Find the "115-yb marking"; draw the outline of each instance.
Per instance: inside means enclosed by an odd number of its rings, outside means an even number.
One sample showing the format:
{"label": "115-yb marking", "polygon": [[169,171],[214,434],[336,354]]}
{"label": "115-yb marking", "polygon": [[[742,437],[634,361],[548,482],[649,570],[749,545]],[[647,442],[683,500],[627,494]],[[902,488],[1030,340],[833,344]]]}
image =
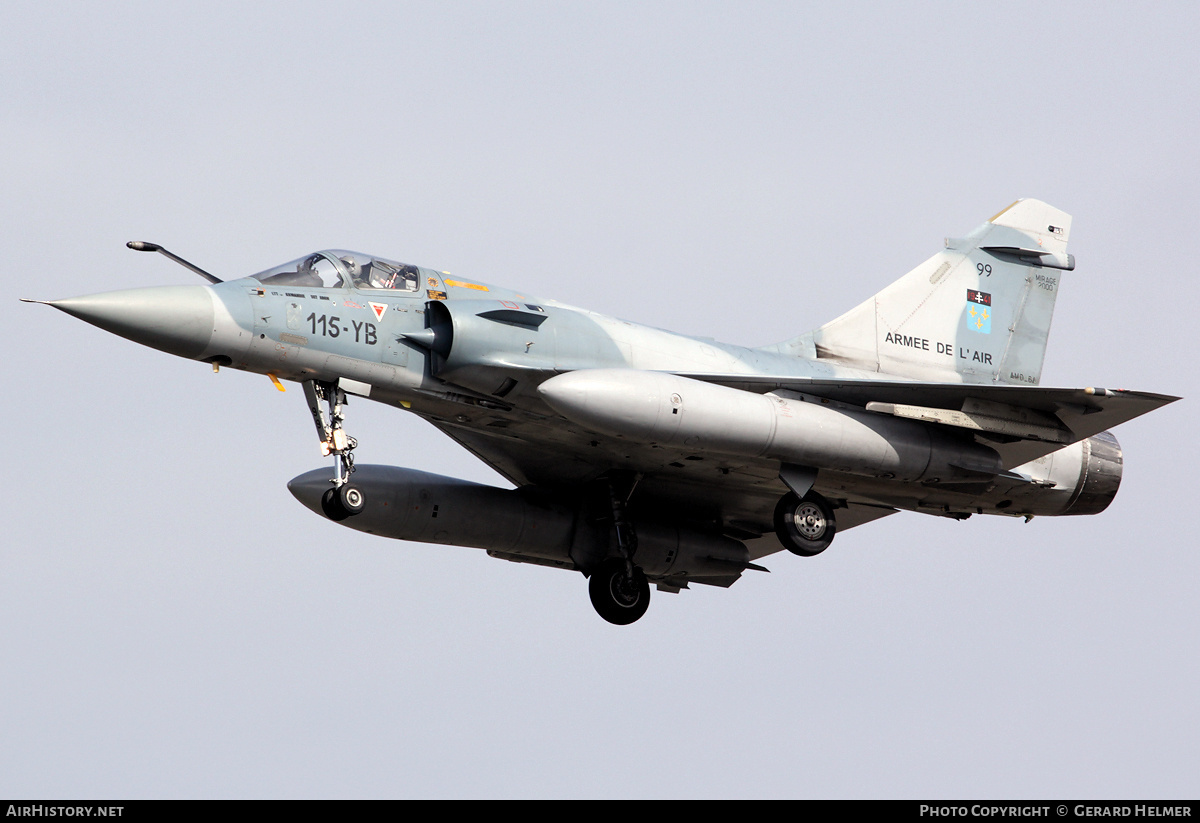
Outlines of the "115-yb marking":
{"label": "115-yb marking", "polygon": [[377,345],[377,327],[373,323],[350,320],[351,326],[341,325],[341,317],[335,316],[317,315],[314,311],[306,319],[310,322],[312,334],[318,334],[318,325],[320,334],[332,338],[338,338],[343,333],[348,333],[353,329],[355,342],[370,345]]}

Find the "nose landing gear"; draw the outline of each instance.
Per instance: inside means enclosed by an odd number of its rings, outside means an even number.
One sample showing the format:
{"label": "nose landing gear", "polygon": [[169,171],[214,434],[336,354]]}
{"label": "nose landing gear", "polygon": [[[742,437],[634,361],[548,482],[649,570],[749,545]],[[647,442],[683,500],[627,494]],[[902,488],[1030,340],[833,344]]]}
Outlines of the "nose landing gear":
{"label": "nose landing gear", "polygon": [[[321,442],[322,454],[334,457],[334,476],[330,482],[334,485],[322,495],[321,504],[323,512],[332,520],[340,521],[361,512],[365,506],[365,497],[363,491],[349,482],[354,469],[353,451],[358,444],[356,439],[347,435],[343,427],[344,417],[343,408],[347,401],[343,390],[334,382],[308,380],[303,383],[304,392]],[[328,407],[328,423],[321,407],[323,401]]]}
{"label": "nose landing gear", "polygon": [[343,484],[342,486],[328,489],[323,494],[321,500],[322,510],[329,519],[336,521],[341,521],[362,511],[365,505],[365,497],[360,489],[350,484]]}

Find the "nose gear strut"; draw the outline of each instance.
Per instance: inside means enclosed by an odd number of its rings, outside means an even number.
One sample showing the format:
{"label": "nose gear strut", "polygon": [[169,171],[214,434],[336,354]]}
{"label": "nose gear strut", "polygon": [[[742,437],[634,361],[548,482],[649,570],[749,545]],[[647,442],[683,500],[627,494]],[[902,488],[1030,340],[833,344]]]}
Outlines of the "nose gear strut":
{"label": "nose gear strut", "polygon": [[[365,505],[365,497],[360,489],[349,482],[354,469],[354,458],[352,453],[358,444],[356,439],[348,435],[343,427],[344,417],[343,408],[347,402],[345,393],[335,381],[331,382],[308,380],[303,382],[304,393],[320,439],[322,455],[334,456],[334,477],[329,481],[334,485],[322,495],[322,508],[327,517],[336,521],[343,520],[362,511]],[[328,406],[328,423],[321,405],[323,401]]]}

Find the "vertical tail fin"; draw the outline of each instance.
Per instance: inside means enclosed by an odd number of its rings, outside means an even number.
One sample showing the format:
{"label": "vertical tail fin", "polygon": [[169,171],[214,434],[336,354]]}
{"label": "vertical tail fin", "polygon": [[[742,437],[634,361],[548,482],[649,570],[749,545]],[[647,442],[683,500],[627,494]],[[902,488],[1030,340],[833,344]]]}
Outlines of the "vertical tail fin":
{"label": "vertical tail fin", "polygon": [[779,345],[776,350],[836,361],[852,367],[922,380],[1033,385],[1039,383],[1061,271],[1074,269],[1074,257],[1066,252],[1072,217],[1035,199],[1019,199],[964,238],[946,240],[946,248],[859,306],[813,332]]}

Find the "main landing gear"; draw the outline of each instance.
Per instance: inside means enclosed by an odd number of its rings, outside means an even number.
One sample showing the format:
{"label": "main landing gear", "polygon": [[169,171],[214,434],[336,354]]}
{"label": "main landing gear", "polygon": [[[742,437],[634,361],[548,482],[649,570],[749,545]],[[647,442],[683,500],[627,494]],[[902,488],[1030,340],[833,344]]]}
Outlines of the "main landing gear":
{"label": "main landing gear", "polygon": [[589,594],[594,608],[603,619],[617,625],[628,625],[639,619],[648,609],[650,594],[649,584],[642,570],[623,558],[610,558],[592,573],[589,582]]}
{"label": "main landing gear", "polygon": [[785,548],[796,555],[810,557],[819,554],[831,544],[836,531],[836,522],[832,508],[826,500],[816,492],[808,491],[802,498],[791,491],[781,498],[775,509],[774,520],[776,535]]}
{"label": "main landing gear", "polygon": [[819,471],[813,467],[785,463],[780,466],[779,478],[790,491],[779,500],[774,512],[774,525],[776,534],[781,544],[789,551],[800,556],[810,557],[821,553],[832,543],[836,530],[836,522],[832,507],[826,499],[812,489]]}
{"label": "main landing gear", "polygon": [[636,532],[626,516],[626,505],[641,476],[630,472],[610,476],[607,485],[616,540],[620,556],[608,558],[590,574],[589,593],[594,608],[603,619],[617,625],[630,625],[646,613],[650,600],[650,587],[645,575],[633,562],[637,547]]}
{"label": "main landing gear", "polygon": [[[358,445],[356,439],[347,435],[343,427],[344,417],[343,408],[347,401],[343,390],[334,382],[308,380],[303,383],[304,392],[321,442],[321,450],[324,455],[334,457],[335,473],[331,481],[332,487],[322,495],[321,506],[326,516],[335,521],[340,521],[361,512],[365,506],[365,497],[361,489],[349,482],[354,469],[353,451]],[[328,423],[321,407],[323,401],[328,407]]]}

